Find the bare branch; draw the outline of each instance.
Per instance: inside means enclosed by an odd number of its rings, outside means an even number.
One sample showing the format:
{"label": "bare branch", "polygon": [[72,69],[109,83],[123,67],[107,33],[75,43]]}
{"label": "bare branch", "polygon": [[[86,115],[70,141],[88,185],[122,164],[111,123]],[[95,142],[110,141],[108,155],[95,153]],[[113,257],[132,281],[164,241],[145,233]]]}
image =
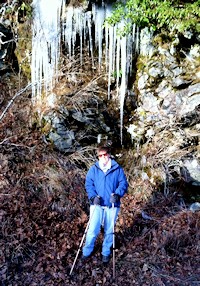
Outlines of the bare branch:
{"label": "bare branch", "polygon": [[26,86],[26,87],[17,92],[14,96],[9,102],[5,109],[2,113],[0,117],[0,121],[1,121],[8,110],[16,98],[23,93],[33,85],[30,83]]}

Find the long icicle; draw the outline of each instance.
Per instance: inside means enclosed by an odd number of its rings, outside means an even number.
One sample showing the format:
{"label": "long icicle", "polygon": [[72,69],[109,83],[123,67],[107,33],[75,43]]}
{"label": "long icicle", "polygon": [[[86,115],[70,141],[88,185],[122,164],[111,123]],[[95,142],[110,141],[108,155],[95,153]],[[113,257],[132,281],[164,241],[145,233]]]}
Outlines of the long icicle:
{"label": "long icicle", "polygon": [[124,106],[125,95],[127,87],[126,81],[127,83],[126,66],[127,55],[126,52],[126,38],[124,35],[121,40],[121,69],[122,75],[120,91],[120,133],[121,145],[123,145],[123,124]]}
{"label": "long icicle", "polygon": [[47,92],[52,90],[54,82],[54,79],[57,75],[57,70],[60,53],[61,22],[60,23],[63,0],[56,0],[53,5],[51,1],[49,5],[46,5],[46,0],[33,0],[33,7],[32,44],[32,61],[31,66],[32,88],[33,102],[35,103],[41,101],[42,87],[42,82],[44,82],[44,91],[47,95]]}

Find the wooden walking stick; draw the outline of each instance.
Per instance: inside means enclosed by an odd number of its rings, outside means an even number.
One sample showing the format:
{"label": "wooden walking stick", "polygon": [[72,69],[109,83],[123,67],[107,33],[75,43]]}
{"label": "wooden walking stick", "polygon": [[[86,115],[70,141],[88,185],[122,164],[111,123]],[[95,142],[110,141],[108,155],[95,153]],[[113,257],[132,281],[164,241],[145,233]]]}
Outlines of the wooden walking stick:
{"label": "wooden walking stick", "polygon": [[92,218],[96,208],[96,204],[94,208],[94,209],[91,215],[90,214],[90,218],[87,225],[83,236],[78,249],[77,253],[72,266],[69,274],[70,275],[72,274],[74,267],[80,251],[86,235],[90,224],[90,222]]}
{"label": "wooden walking stick", "polygon": [[114,207],[114,203],[112,203],[112,208],[113,222],[113,281],[115,278],[115,216]]}

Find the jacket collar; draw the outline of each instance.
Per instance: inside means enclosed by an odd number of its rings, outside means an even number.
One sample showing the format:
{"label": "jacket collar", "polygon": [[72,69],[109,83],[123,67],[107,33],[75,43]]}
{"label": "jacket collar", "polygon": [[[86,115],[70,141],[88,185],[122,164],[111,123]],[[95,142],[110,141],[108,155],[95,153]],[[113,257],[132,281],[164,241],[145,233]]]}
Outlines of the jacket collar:
{"label": "jacket collar", "polygon": [[[120,165],[113,159],[111,159],[111,168],[107,171],[110,171],[115,169]],[[99,162],[98,160],[95,164],[96,167],[100,169],[101,169],[100,164],[99,166]]]}

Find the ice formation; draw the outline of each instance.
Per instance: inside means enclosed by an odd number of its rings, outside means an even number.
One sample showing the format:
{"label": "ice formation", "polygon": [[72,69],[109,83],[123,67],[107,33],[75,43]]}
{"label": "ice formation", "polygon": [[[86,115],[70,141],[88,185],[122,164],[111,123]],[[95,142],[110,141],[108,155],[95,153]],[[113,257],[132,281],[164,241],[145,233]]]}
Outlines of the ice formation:
{"label": "ice formation", "polygon": [[[117,33],[119,27],[123,27],[123,22],[115,26],[103,25],[106,18],[111,15],[113,7],[102,2],[101,8],[93,3],[91,11],[85,11],[80,7],[76,8],[71,6],[65,6],[64,0],[50,0],[47,5],[45,0],[33,0],[33,7],[34,15],[32,29],[33,34],[32,39],[32,83],[33,89],[32,93],[34,102],[39,101],[43,91],[47,93],[51,91],[57,78],[61,40],[63,41],[68,52],[69,58],[75,54],[75,50],[77,37],[79,38],[80,52],[80,61],[83,65],[83,48],[87,47],[91,57],[92,63],[94,66],[94,48],[98,50],[98,59],[99,71],[103,62],[105,62],[108,75],[108,99],[110,99],[110,94],[111,78],[115,75],[118,89],[119,103],[120,109],[121,141],[122,143],[123,112],[125,95],[127,91],[127,80],[132,68],[132,58],[134,50],[138,48],[138,34],[134,25],[132,35],[120,37]],[[92,34],[92,27],[94,27],[94,37]],[[103,47],[105,48],[104,54]]]}

